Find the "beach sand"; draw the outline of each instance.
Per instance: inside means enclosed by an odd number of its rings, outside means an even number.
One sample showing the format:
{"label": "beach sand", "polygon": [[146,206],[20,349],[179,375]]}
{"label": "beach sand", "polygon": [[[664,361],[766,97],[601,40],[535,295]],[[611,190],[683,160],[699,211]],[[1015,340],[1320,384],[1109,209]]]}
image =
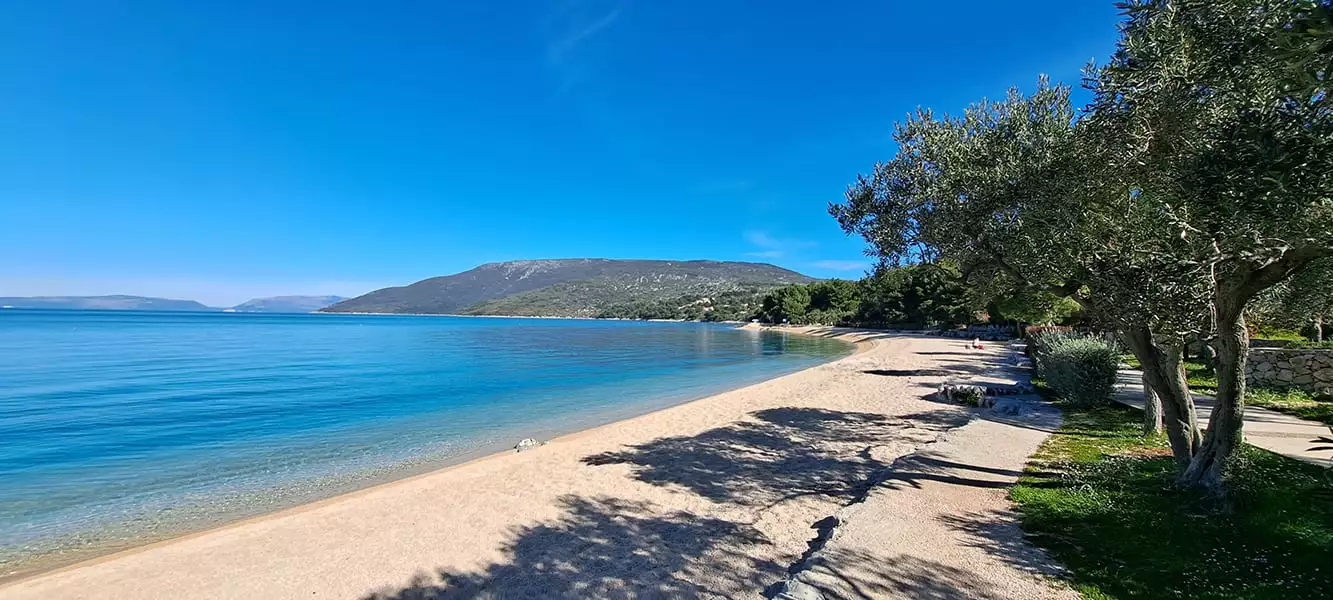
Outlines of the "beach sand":
{"label": "beach sand", "polygon": [[1004,500],[1004,490],[1059,417],[1033,401],[1021,402],[1017,415],[940,403],[929,396],[943,379],[1011,381],[1008,349],[969,350],[958,340],[867,332],[806,330],[859,343],[858,354],[784,377],[553,440],[525,453],[507,453],[8,583],[0,588],[0,598],[487,598],[770,597],[793,578],[819,589],[828,597],[1068,597],[1072,592],[1044,577],[1056,571],[1041,554],[1025,545]]}

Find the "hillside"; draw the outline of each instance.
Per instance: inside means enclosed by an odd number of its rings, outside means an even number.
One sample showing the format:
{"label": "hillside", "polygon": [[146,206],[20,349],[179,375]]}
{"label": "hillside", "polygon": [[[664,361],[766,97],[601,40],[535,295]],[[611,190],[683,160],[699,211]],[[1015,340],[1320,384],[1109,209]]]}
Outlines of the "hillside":
{"label": "hillside", "polygon": [[123,295],[111,295],[107,296],[53,296],[31,297],[0,297],[0,306],[18,308],[84,310],[143,310],[166,311],[217,311],[218,309],[206,306],[195,301]]}
{"label": "hillside", "polygon": [[698,318],[719,309],[732,319],[747,315],[763,292],[785,285],[815,281],[810,277],[768,264],[741,262],[583,259],[562,259],[490,263],[456,275],[431,278],[406,286],[382,289],[326,308],[322,312],[353,312],[644,318]]}
{"label": "hillside", "polygon": [[252,299],[229,309],[238,312],[304,313],[313,312],[347,299],[339,296],[305,296],[293,295]]}

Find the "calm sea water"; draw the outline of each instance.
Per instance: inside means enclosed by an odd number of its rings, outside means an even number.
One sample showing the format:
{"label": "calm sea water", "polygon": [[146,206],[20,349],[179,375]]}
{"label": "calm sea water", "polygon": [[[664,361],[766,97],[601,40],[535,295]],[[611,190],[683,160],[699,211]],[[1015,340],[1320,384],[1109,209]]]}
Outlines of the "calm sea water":
{"label": "calm sea water", "polygon": [[849,353],[851,347],[841,342],[706,324],[442,317],[8,310],[0,310],[0,577],[63,557],[68,560],[324,497],[508,447],[523,436],[543,438],[616,420],[794,371]]}

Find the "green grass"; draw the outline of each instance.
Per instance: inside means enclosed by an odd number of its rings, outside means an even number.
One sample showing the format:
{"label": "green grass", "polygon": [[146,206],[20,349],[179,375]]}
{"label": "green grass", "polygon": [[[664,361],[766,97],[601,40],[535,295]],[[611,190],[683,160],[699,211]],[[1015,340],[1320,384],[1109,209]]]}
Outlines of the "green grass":
{"label": "green grass", "polygon": [[1201,362],[1189,361],[1185,361],[1185,365],[1187,382],[1191,389],[1210,394],[1215,392],[1218,386],[1217,378],[1214,370],[1210,367]]}
{"label": "green grass", "polygon": [[1265,408],[1294,415],[1300,418],[1321,422],[1333,426],[1333,401],[1317,399],[1309,393],[1297,389],[1283,390],[1277,390],[1259,388],[1248,390],[1246,394],[1246,404]]}
{"label": "green grass", "polygon": [[[1277,389],[1249,387],[1244,398],[1246,404],[1289,414],[1304,419],[1318,421],[1333,426],[1333,401],[1318,399],[1307,392],[1296,389],[1281,390]],[[1216,392],[1217,380],[1214,371],[1201,363],[1186,362],[1188,382],[1192,391],[1211,394]]]}
{"label": "green grass", "polygon": [[1140,412],[1119,407],[1089,408],[1065,407],[1065,424],[1042,446],[1011,493],[1030,538],[1068,568],[1073,586],[1089,598],[1228,598],[1271,599],[1327,598],[1333,587],[1333,473],[1245,445],[1227,474],[1231,492],[1226,510],[1192,492],[1172,488],[1174,465],[1162,438],[1140,436]]}
{"label": "green grass", "polygon": [[1272,340],[1296,342],[1303,342],[1308,339],[1298,331],[1288,329],[1266,328],[1261,328],[1252,335],[1252,339]]}
{"label": "green grass", "polygon": [[[1218,385],[1214,371],[1204,363],[1193,361],[1185,361],[1187,380],[1192,390],[1198,388],[1210,394]],[[1132,369],[1142,369],[1142,363],[1131,354],[1124,354],[1119,358]]]}

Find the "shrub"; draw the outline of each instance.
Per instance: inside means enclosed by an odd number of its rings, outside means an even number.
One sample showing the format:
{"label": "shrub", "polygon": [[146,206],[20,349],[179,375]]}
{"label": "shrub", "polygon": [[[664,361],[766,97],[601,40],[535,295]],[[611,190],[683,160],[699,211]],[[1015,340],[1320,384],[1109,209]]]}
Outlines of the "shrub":
{"label": "shrub", "polygon": [[1043,374],[1049,386],[1062,398],[1071,402],[1088,405],[1107,403],[1116,383],[1119,361],[1119,348],[1103,338],[1090,336],[1068,336],[1054,343],[1045,352]]}
{"label": "shrub", "polygon": [[1028,354],[1033,360],[1034,367],[1038,376],[1045,377],[1048,358],[1052,349],[1071,339],[1080,339],[1084,337],[1067,327],[1036,326],[1025,328],[1025,336],[1028,341]]}

